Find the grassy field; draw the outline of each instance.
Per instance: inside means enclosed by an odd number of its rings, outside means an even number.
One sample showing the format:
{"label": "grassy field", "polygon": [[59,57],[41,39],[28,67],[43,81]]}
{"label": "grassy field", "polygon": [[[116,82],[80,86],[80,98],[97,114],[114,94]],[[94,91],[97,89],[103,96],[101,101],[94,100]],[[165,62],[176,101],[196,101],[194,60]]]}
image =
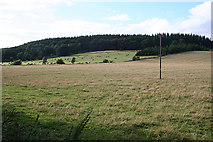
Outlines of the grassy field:
{"label": "grassy field", "polygon": [[[52,58],[47,59],[47,64],[56,64],[56,61],[60,58],[61,60],[62,58],[66,65],[67,64],[72,64],[72,58],[75,57],[76,59],[75,65],[76,64],[88,64],[103,63],[103,60],[106,59],[113,62],[113,63],[124,62],[132,61],[133,56],[136,54],[136,51],[123,51],[111,50],[109,51],[101,51],[91,52],[79,54],[75,54],[71,56],[66,56],[62,57]],[[42,60],[36,60],[32,61],[23,61],[22,65],[26,65],[30,64],[37,65],[42,65]],[[141,56],[140,58],[142,59],[155,57],[157,56]],[[11,63],[7,62],[4,62],[3,65],[8,65]]]}
{"label": "grassy field", "polygon": [[[123,62],[111,64],[81,64],[69,65],[15,66],[2,66],[3,74],[3,119],[5,122],[3,125],[3,139],[59,140],[75,139],[75,132],[79,125],[89,112],[91,112],[89,120],[82,132],[77,138],[81,140],[175,140],[212,140],[211,129],[211,52],[201,52],[196,51],[179,54],[164,56],[162,59],[162,80],[159,80],[159,59],[149,59],[132,62]],[[39,113],[39,119],[36,118]]]}

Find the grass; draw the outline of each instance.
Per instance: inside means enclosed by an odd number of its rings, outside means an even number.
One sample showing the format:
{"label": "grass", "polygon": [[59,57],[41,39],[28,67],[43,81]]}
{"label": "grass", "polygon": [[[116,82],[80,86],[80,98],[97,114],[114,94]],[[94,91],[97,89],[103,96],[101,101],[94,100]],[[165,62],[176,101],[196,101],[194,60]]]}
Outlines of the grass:
{"label": "grass", "polygon": [[[65,64],[72,64],[72,58],[75,57],[76,59],[75,65],[76,64],[90,64],[103,63],[103,60],[106,59],[113,62],[114,63],[123,62],[132,61],[132,57],[136,54],[136,51],[119,51],[113,50],[111,51],[101,51],[91,52],[79,54],[75,54],[71,56],[66,56],[62,57],[52,58],[47,59],[47,64],[56,64],[57,59],[61,58],[62,59],[64,60]],[[30,64],[37,65],[42,65],[42,60],[36,60],[32,61],[23,61],[22,65],[26,65]],[[155,56],[141,56],[143,57],[139,57],[142,59],[154,57],[157,57]],[[7,62],[4,62],[3,65],[8,65],[11,63]]]}
{"label": "grass", "polygon": [[[9,123],[3,127],[3,139],[8,138],[14,139],[23,137],[28,130],[26,129],[28,125],[36,120],[39,113],[39,127],[35,127],[38,134],[30,139],[39,140],[65,140],[69,135],[71,127],[77,128],[92,107],[93,110],[90,119],[77,139],[84,140],[175,140],[212,140],[211,131],[211,60],[210,56],[211,52],[199,52],[195,51],[180,54],[164,56],[162,59],[162,80],[159,80],[159,59],[150,59],[131,62],[123,62],[111,64],[90,64],[62,65],[24,66],[2,66],[3,74],[3,111],[15,109],[18,115],[14,116],[18,126],[14,127],[15,123]],[[18,131],[14,128],[19,128],[24,131]],[[3,120],[7,118],[3,112]],[[20,132],[18,136],[13,134],[17,134]]]}

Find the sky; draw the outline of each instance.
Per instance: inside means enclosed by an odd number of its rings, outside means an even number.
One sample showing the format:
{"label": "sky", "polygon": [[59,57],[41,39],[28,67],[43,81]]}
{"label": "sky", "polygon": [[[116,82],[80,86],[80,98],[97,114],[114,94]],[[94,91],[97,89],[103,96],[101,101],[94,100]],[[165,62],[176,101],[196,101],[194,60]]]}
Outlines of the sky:
{"label": "sky", "polygon": [[145,0],[110,0],[106,1],[102,0],[80,0],[76,1],[70,0],[0,0],[0,48],[3,48],[17,46],[28,42],[47,38],[62,37],[69,37],[85,35],[106,34],[145,34],[168,33],[190,33],[205,36],[210,38],[211,34],[211,1],[195,1],[197,0],[190,1],[176,0],[176,2],[167,0],[153,0],[152,2],[148,2]]}

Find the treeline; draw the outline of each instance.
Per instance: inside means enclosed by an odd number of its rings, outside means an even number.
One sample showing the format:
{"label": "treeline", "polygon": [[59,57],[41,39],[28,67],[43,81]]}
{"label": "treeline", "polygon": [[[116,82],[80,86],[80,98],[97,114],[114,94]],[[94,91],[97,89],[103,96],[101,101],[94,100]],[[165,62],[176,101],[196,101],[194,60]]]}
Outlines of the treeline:
{"label": "treeline", "polygon": [[[24,61],[27,60],[32,60],[41,59],[44,57],[48,58],[53,57],[64,56],[68,56],[73,54],[89,52],[93,51],[116,50],[139,50],[138,55],[157,55],[159,52],[159,34],[153,35],[95,35],[87,36],[73,37],[53,38],[30,42],[22,45],[10,48],[2,48],[2,61],[5,62],[12,61],[20,59]],[[162,50],[164,55],[169,54],[187,51],[198,50],[212,50],[211,45],[212,43],[209,38],[202,36],[187,34],[170,34],[162,34],[162,45],[163,49]]]}
{"label": "treeline", "polygon": [[[166,55],[171,54],[184,52],[189,51],[207,51],[211,50],[211,48],[203,45],[200,43],[201,44],[186,43],[182,40],[184,39],[181,39],[177,41],[176,40],[174,41],[169,45],[164,46],[163,45],[162,50],[161,52],[163,56]],[[136,56],[144,56],[159,55],[160,53],[159,46],[153,46],[155,47],[151,47],[142,49],[136,53]]]}

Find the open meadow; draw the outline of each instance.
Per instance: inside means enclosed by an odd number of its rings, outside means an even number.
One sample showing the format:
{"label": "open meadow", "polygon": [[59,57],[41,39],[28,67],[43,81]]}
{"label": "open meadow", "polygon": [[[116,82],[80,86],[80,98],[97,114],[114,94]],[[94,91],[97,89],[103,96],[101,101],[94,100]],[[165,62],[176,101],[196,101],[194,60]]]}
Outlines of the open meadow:
{"label": "open meadow", "polygon": [[[162,57],[162,80],[159,79],[159,58],[128,62],[97,64],[52,65],[12,66],[2,66],[3,76],[2,96],[3,108],[3,139],[17,139],[24,140],[28,139],[35,140],[67,140],[71,139],[90,140],[155,140],[159,139],[186,140],[212,140],[211,131],[211,51],[194,51],[171,55]],[[82,130],[77,129],[85,117],[87,120],[85,126]],[[77,136],[76,131],[81,131]]]}
{"label": "open meadow", "polygon": [[[51,58],[48,58],[46,64],[56,64],[56,62],[58,59],[62,59],[63,60],[65,64],[72,64],[72,61],[71,63],[73,56],[75,59],[75,64],[90,64],[103,63],[104,58],[105,59],[114,63],[123,62],[132,61],[132,57],[136,54],[136,51],[134,50],[119,51],[117,50],[109,50],[107,51],[100,51],[90,52],[84,53],[74,54],[71,56],[67,56]],[[42,60],[34,60],[32,61],[24,61],[23,60],[22,65],[30,65],[28,64],[35,65],[42,65]],[[146,58],[150,58],[155,57],[157,56],[142,56],[141,59]],[[3,65],[8,65],[11,63],[7,62],[4,62]]]}

